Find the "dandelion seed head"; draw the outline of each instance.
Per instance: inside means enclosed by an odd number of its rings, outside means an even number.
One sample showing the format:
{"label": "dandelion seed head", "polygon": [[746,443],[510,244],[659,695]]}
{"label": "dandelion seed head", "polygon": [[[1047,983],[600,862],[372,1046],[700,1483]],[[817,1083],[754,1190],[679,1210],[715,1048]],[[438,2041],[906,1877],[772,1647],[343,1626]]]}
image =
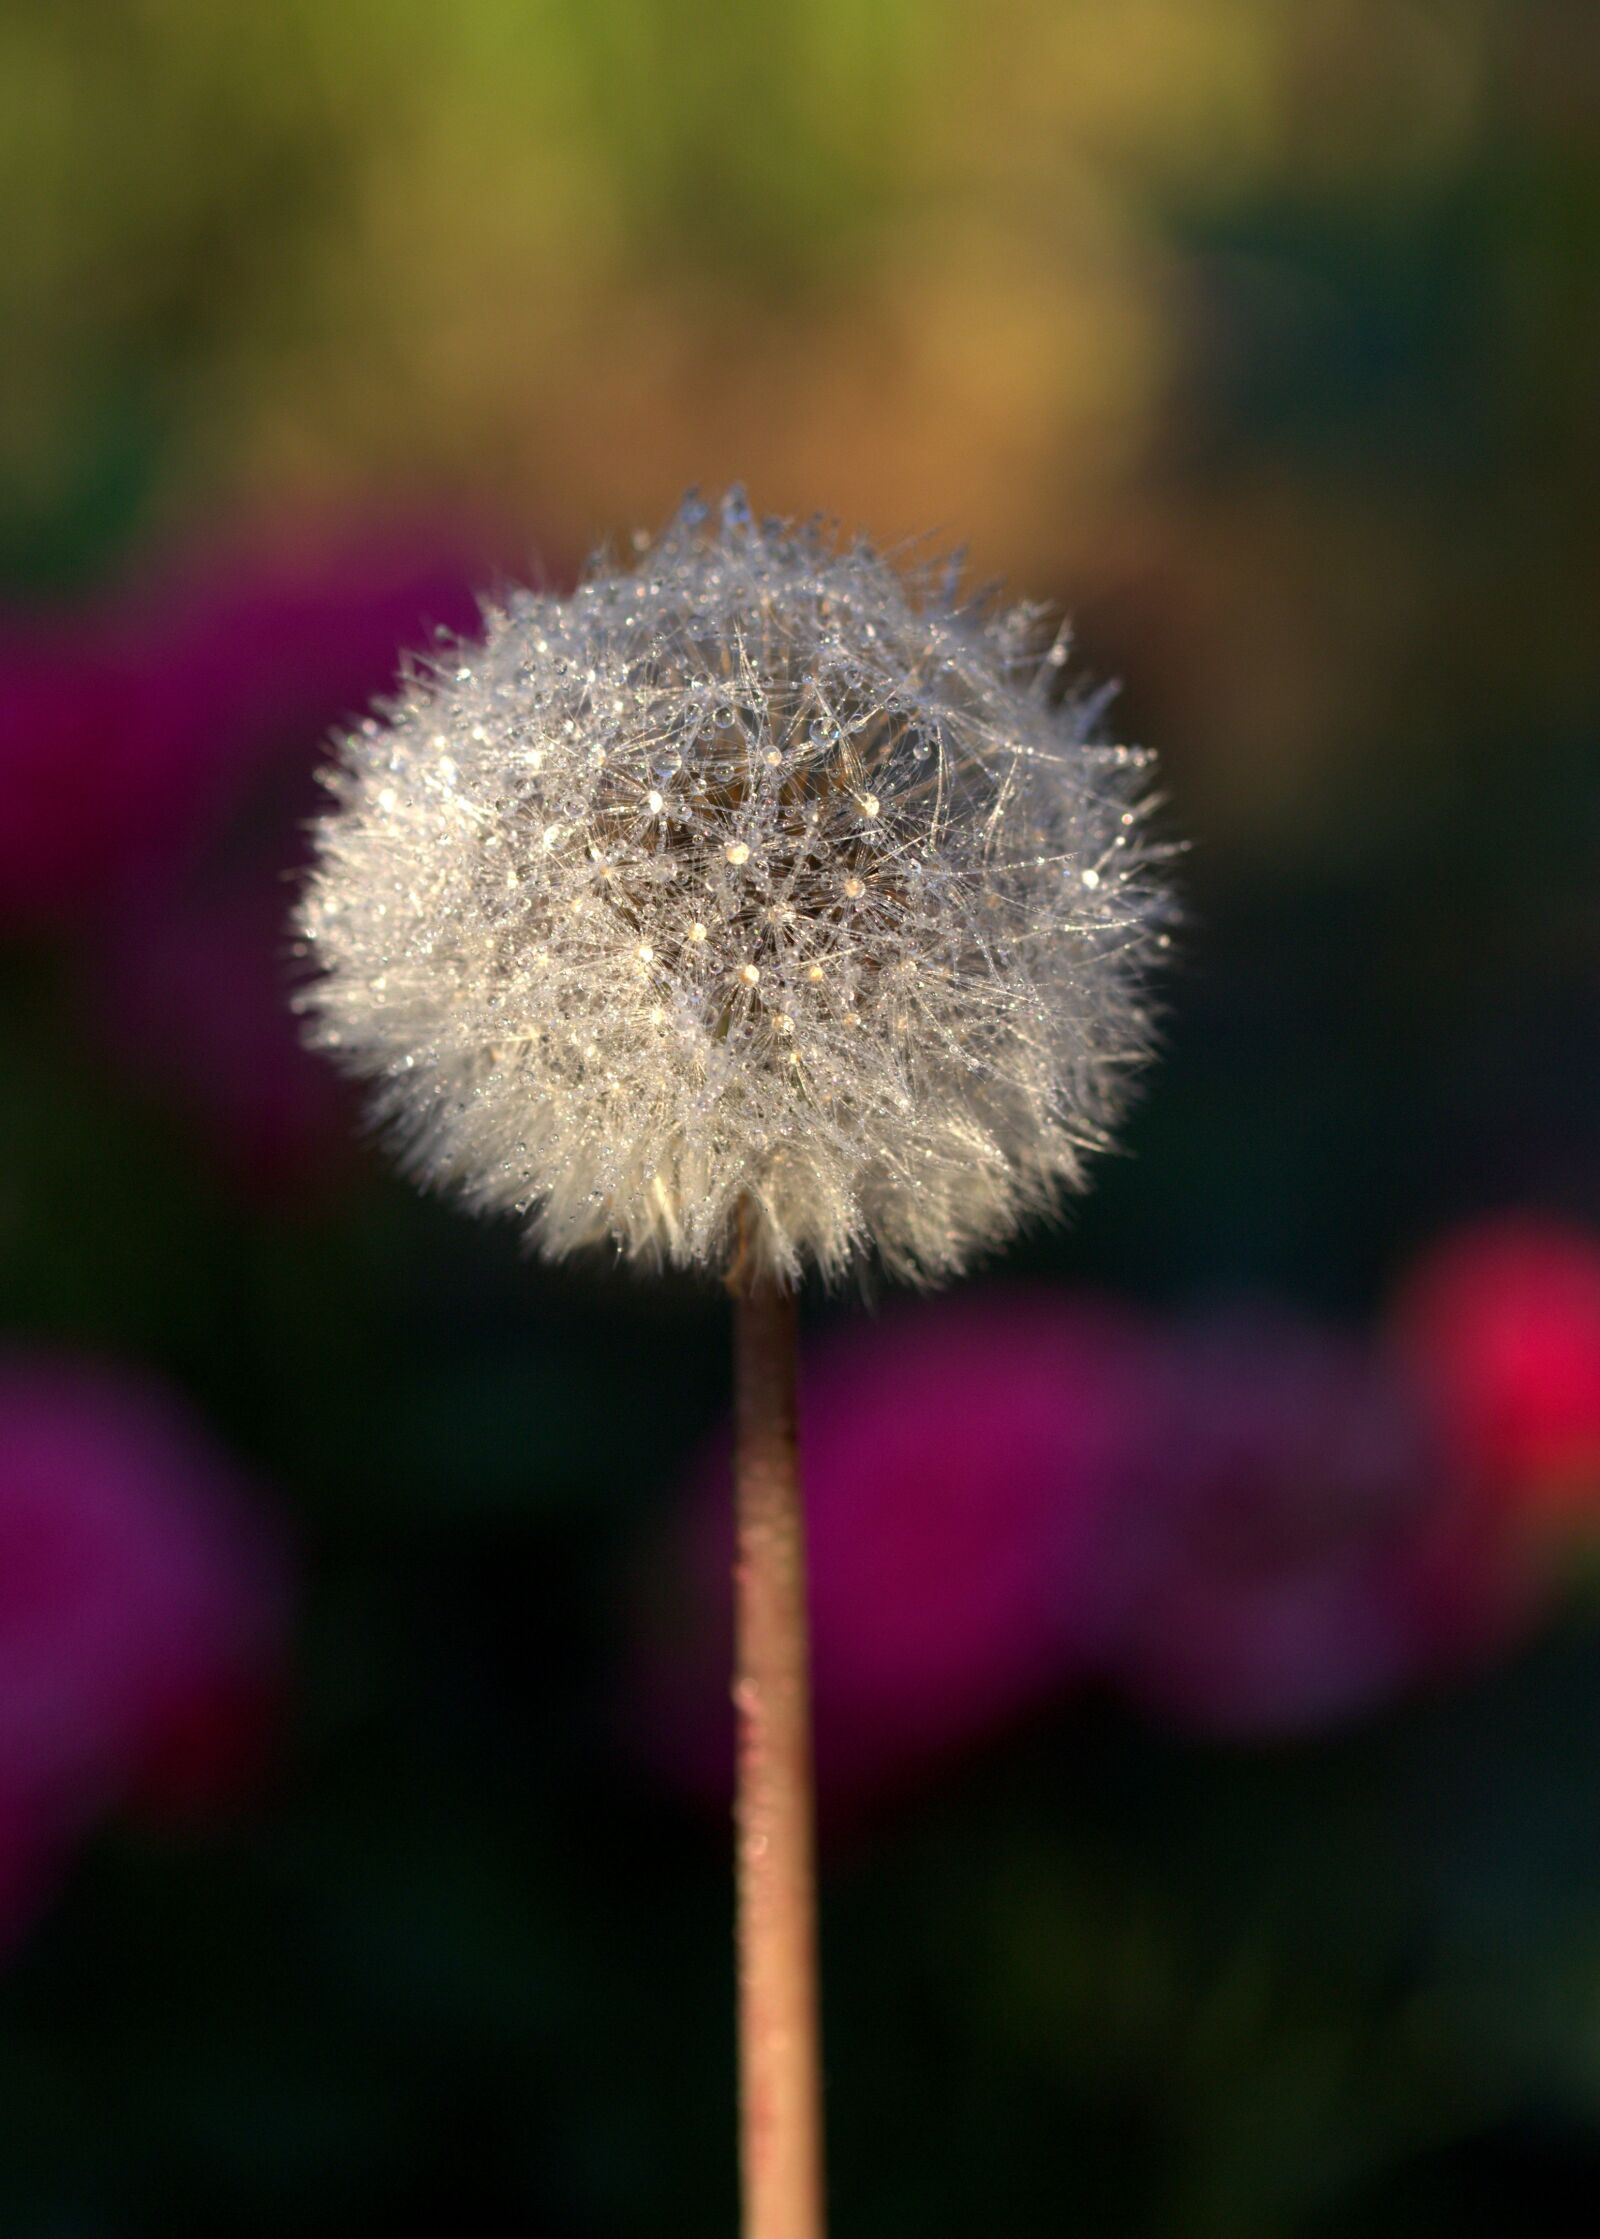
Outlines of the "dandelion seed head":
{"label": "dandelion seed head", "polygon": [[741,1214],[757,1263],[786,1280],[813,1265],[831,1278],[868,1253],[909,1280],[942,1279],[1083,1182],[1086,1158],[1105,1143],[1150,1037],[1145,982],[1169,916],[1157,849],[1146,838],[1149,756],[1098,736],[1098,703],[1068,690],[1040,609],[961,603],[947,570],[903,571],[824,524],[757,519],[737,491],[713,514],[693,499],[622,567],[597,559],[569,599],[516,590],[485,608],[483,637],[408,666],[392,699],[341,739],[298,924],[313,975],[300,995],[313,1038],[373,1085],[374,1104],[417,1178],[518,1217],[548,1256],[607,1241],[642,1261],[723,1264]]}

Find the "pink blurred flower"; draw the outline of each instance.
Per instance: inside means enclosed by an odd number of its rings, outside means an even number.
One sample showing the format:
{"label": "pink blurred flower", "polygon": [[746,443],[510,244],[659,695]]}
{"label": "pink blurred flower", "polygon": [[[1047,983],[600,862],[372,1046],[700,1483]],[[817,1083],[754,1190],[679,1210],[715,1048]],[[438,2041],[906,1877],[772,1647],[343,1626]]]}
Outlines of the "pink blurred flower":
{"label": "pink blurred flower", "polygon": [[[1125,1577],[1107,1520],[1128,1477],[1158,1370],[1142,1328],[1111,1304],[1015,1290],[896,1308],[879,1327],[841,1333],[806,1355],[800,1400],[810,1537],[816,1726],[820,1782],[835,1799],[885,1787],[1015,1721],[1100,1659],[1118,1624]],[[720,1791],[731,1784],[732,1733],[727,1701],[730,1456],[723,1440],[700,1467],[664,1570],[653,1582],[657,1634],[646,1657],[644,1717],[655,1754],[697,1786]]]}
{"label": "pink blurred flower", "polygon": [[282,867],[268,863],[205,887],[180,886],[120,914],[95,954],[92,995],[104,1041],[133,1081],[175,1113],[223,1171],[250,1191],[271,1198],[301,1197],[348,1166],[356,1131],[355,1112],[340,1080],[306,1051],[290,1006],[285,927],[288,888]]}
{"label": "pink blurred flower", "polygon": [[1504,1646],[1527,1609],[1527,1583],[1496,1521],[1440,1454],[1415,1399],[1386,1361],[1358,1344],[1297,1321],[1255,1313],[1202,1325],[1177,1342],[1144,1484],[1131,1489],[1123,1514],[1142,1580],[1112,1664],[1116,1678],[1132,1698],[1200,1732],[1243,1738],[1311,1731],[1364,1712],[1417,1685],[1460,1671]]}
{"label": "pink blurred flower", "polygon": [[[0,875],[0,926],[77,925],[137,889],[155,884],[253,812],[284,838],[281,812],[302,805],[293,782],[310,772],[326,729],[392,683],[400,651],[424,649],[434,624],[471,630],[476,622],[465,539],[421,525],[343,530],[306,524],[261,539],[190,551],[91,606],[0,618]],[[251,798],[265,784],[272,798]]]}
{"label": "pink blurred flower", "polygon": [[170,652],[163,629],[110,609],[27,621],[16,615],[0,620],[0,827],[0,930],[13,931],[69,925],[125,879],[130,864],[152,857],[192,824],[197,748],[187,706],[174,695]]}
{"label": "pink blurred flower", "polygon": [[287,1595],[284,1553],[236,1467],[207,1438],[176,1398],[128,1371],[52,1354],[0,1357],[0,1950],[25,1928],[74,1841],[105,1811],[133,1797],[165,1809],[203,1809],[220,1801],[253,1765],[282,1663]]}
{"label": "pink blurred flower", "polygon": [[257,1186],[300,1186],[342,1155],[350,1137],[348,1101],[328,1068],[305,1055],[287,1008],[287,914],[306,821],[320,803],[312,776],[328,730],[392,686],[401,654],[429,650],[436,629],[474,631],[482,539],[419,524],[337,530],[305,524],[276,536],[190,554],[90,611],[0,629],[0,927],[69,930],[87,942],[91,994],[111,1048],[151,1091],[180,1110],[233,1174]]}
{"label": "pink blurred flower", "polygon": [[[1399,1363],[1379,1349],[1263,1309],[1161,1334],[1108,1302],[1014,1291],[897,1309],[877,1330],[847,1332],[807,1356],[801,1399],[811,1546],[817,1745],[822,1788],[836,1803],[886,1788],[1018,1719],[1074,1681],[1105,1681],[1132,1701],[1199,1735],[1246,1740],[1320,1731],[1482,1666],[1516,1640],[1537,1608],[1539,1578],[1501,1510],[1453,1464]],[[652,1629],[636,1675],[649,1746],[660,1763],[700,1792],[723,1794],[731,1781],[732,1733],[727,1707],[729,1508],[727,1441],[705,1457],[649,1589]]]}
{"label": "pink blurred flower", "polygon": [[1422,1256],[1401,1288],[1393,1318],[1396,1345],[1428,1402],[1457,1467],[1510,1509],[1551,1516],[1600,1511],[1600,1242],[1586,1230],[1535,1214],[1488,1218],[1447,1237]]}

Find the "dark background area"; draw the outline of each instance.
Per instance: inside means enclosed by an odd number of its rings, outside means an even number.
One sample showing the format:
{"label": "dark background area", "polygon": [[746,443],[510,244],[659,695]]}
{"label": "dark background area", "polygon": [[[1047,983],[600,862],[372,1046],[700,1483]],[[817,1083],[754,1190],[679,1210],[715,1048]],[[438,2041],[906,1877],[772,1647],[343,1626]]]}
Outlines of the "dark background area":
{"label": "dark background area", "polygon": [[[284,929],[321,742],[499,570],[567,583],[587,550],[738,476],[758,505],[971,548],[971,569],[1070,612],[1087,672],[1123,681],[1114,721],[1160,754],[1189,926],[1166,988],[1165,1053],[1090,1198],[942,1305],[810,1298],[818,1410],[841,1358],[1008,1296],[1149,1332],[1149,1411],[1177,1425],[1150,1516],[1213,1438],[1205,1498],[1243,1502],[1268,1558],[1226,1540],[1223,1630],[1253,1640],[1263,1598],[1315,1668],[1300,1699],[1264,1658],[1223,1713],[1198,1681],[1072,1644],[1028,1686],[884,1744],[827,1821],[824,1931],[833,2185],[839,2234],[1367,2234],[1586,2229],[1600,2162],[1600,1665],[1590,1519],[1600,1513],[1600,18],[1581,0],[1071,0],[483,0],[206,9],[190,0],[8,0],[0,33],[0,1690],[0,2032],[0,2230],[17,2237],[391,2230],[402,2217],[587,2238],[733,2228],[732,1977],[725,1813],[659,1734],[657,1659],[696,1603],[688,1518],[727,1400],[725,1313],[715,1287],[540,1265],[392,1176],[286,1012]],[[1524,1443],[1434,1421],[1450,1465],[1368,1470],[1379,1415],[1351,1359],[1425,1410],[1397,1298],[1487,1217],[1515,1216],[1508,1259],[1454,1276],[1465,1314],[1522,1298]],[[1492,1516],[1497,1611],[1359,1675],[1354,1645],[1424,1478],[1429,1500]],[[1027,1567],[1042,1508],[1017,1502],[1000,1371],[977,1339],[940,1388],[978,1507]],[[872,1636],[887,1596],[912,1656],[941,1511],[860,1495],[878,1566],[837,1623]],[[1207,1431],[1171,1396],[1219,1343]],[[74,1581],[104,1529],[115,1622]],[[171,1643],[206,1608],[210,1659],[173,1677]],[[159,1426],[105,1404],[110,1389],[159,1394]]]}

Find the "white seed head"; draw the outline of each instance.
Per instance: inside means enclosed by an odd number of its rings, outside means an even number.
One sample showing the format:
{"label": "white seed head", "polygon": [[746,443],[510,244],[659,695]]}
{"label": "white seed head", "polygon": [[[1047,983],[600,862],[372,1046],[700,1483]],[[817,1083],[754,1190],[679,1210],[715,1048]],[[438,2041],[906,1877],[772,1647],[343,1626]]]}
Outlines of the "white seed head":
{"label": "white seed head", "polygon": [[952,571],[904,573],[820,523],[755,520],[736,490],[713,517],[694,499],[627,570],[597,560],[570,599],[517,591],[486,609],[482,644],[454,643],[407,670],[392,701],[342,740],[298,926],[315,975],[301,995],[316,1041],[376,1085],[375,1104],[419,1178],[520,1216],[547,1255],[605,1240],[649,1262],[723,1263],[740,1220],[759,1266],[789,1280],[810,1263],[832,1277],[867,1251],[912,1280],[947,1276],[1082,1180],[1086,1153],[1102,1145],[1150,1036],[1142,986],[1169,912],[1145,825],[1148,756],[1095,737],[1098,703],[1062,694],[1060,641],[1041,637],[1039,609],[960,604]]}

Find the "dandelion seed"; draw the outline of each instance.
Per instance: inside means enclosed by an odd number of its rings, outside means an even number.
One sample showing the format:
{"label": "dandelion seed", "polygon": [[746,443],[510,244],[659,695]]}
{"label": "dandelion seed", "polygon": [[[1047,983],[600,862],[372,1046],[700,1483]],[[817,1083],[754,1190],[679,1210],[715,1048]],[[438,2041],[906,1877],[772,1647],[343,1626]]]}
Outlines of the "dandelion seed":
{"label": "dandelion seed", "polygon": [[942,571],[906,575],[822,525],[759,520],[736,500],[714,515],[690,506],[622,572],[598,561],[570,600],[519,592],[486,610],[482,645],[449,645],[407,674],[377,719],[343,737],[298,928],[317,975],[301,997],[317,1040],[374,1084],[374,1103],[418,1177],[519,1217],[550,1256],[608,1239],[638,1260],[723,1265],[743,1206],[752,1268],[791,1282],[807,1264],[835,1277],[868,1252],[913,1281],[945,1278],[1083,1181],[1087,1156],[1105,1142],[1151,1035],[1144,986],[1170,914],[1145,824],[1147,757],[1101,743],[1036,609],[964,605]]}
{"label": "dandelion seed", "polygon": [[623,572],[597,561],[568,601],[521,591],[486,609],[480,646],[443,639],[374,718],[342,740],[297,929],[317,975],[300,998],[318,1042],[374,1085],[374,1104],[418,1178],[519,1218],[548,1256],[607,1240],[634,1259],[726,1269],[734,1293],[739,1427],[740,1974],[771,1991],[742,2033],[748,2230],[821,2230],[804,1702],[793,1396],[794,1282],[808,1264],[833,1277],[869,1252],[911,1280],[946,1277],[1083,1180],[1150,1039],[1143,980],[1168,937],[1157,855],[1143,840],[1145,757],[1096,738],[1093,703],[1064,690],[1064,642],[1043,643],[1038,609],[959,604],[953,569],[904,575],[823,525],[758,520],[736,490],[713,519],[696,499]]}

